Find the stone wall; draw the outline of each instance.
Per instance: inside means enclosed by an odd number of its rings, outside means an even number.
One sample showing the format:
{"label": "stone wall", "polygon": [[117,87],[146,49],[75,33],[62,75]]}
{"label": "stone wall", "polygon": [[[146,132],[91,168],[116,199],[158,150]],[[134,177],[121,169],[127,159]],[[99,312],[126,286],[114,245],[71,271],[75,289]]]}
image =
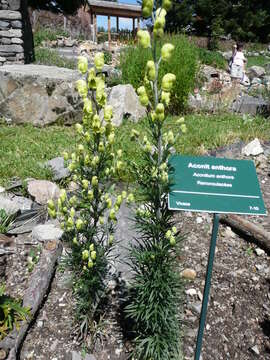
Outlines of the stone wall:
{"label": "stone wall", "polygon": [[0,0],[0,65],[14,63],[31,63],[34,59],[33,36],[29,17],[27,9],[27,0]]}

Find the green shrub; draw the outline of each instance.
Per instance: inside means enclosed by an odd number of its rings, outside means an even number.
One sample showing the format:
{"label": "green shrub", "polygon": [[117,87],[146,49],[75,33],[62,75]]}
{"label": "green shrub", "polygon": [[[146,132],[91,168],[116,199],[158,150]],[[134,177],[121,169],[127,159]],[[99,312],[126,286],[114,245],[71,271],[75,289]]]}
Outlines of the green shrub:
{"label": "green shrub", "polygon": [[0,340],[2,340],[11,330],[12,332],[14,325],[17,331],[20,325],[20,321],[26,320],[30,314],[30,310],[21,306],[21,302],[13,299],[5,294],[5,286],[1,284],[0,289]]}
{"label": "green shrub", "polygon": [[46,28],[40,28],[34,32],[34,44],[36,48],[42,44],[42,41],[46,41],[47,40],[52,41],[57,40],[57,37],[60,36],[68,37],[69,35],[70,34],[62,29],[54,29],[54,30]]}
{"label": "green shrub", "polygon": [[198,54],[198,58],[201,63],[207,65],[213,66],[222,69],[226,69],[226,68],[228,65],[227,61],[224,58],[219,52],[215,51],[210,51],[202,48],[198,48],[197,50]]}
{"label": "green shrub", "polygon": [[12,215],[8,215],[4,209],[0,209],[0,234],[5,234],[9,229],[11,225],[14,218],[14,216]]}
{"label": "green shrub", "polygon": [[56,50],[52,50],[44,48],[37,48],[35,51],[35,58],[36,58],[35,62],[38,64],[67,68],[72,69],[76,69],[76,62],[72,60],[62,57],[58,54]]}
{"label": "green shrub", "polygon": [[107,51],[104,51],[104,60],[105,64],[111,64],[112,60],[112,56],[111,52]]}
{"label": "green shrub", "polygon": [[[175,51],[174,56],[170,63],[160,63],[159,80],[159,85],[162,78],[166,73],[175,73],[176,77],[176,81],[173,88],[172,93],[170,111],[173,113],[180,113],[185,107],[189,92],[194,88],[197,65],[197,54],[196,47],[188,41],[186,37],[182,35],[174,35],[170,36],[166,36],[158,45],[157,54],[160,55],[161,45],[168,42],[172,43],[175,47]],[[142,84],[145,73],[145,64],[151,57],[151,53],[149,49],[144,49],[139,46],[130,47],[121,53],[120,62],[120,66],[122,73],[123,82],[131,84],[136,89]]]}

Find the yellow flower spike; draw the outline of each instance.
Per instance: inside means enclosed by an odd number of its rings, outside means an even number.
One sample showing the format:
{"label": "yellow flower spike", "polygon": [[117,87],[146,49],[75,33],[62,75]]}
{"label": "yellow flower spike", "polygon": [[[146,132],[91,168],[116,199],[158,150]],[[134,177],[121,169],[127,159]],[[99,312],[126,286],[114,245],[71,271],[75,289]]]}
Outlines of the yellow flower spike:
{"label": "yellow flower spike", "polygon": [[162,3],[162,8],[163,8],[167,11],[169,11],[171,9],[172,5],[172,4],[171,0],[163,0]]}
{"label": "yellow flower spike", "polygon": [[172,234],[171,230],[168,230],[165,235],[166,240],[167,239],[171,239],[170,238]]}
{"label": "yellow flower spike", "polygon": [[112,208],[109,214],[109,219],[111,220],[115,220],[116,216],[114,208],[113,210]]}
{"label": "yellow flower spike", "polygon": [[91,182],[93,187],[96,187],[98,184],[98,180],[97,176],[93,176]]}
{"label": "yellow flower spike", "polygon": [[89,186],[89,181],[85,179],[82,180],[82,185],[83,189],[87,190]]}
{"label": "yellow flower spike", "polygon": [[116,203],[119,207],[122,203],[123,199],[121,195],[118,195],[117,198]]}
{"label": "yellow flower spike", "polygon": [[83,74],[85,74],[87,72],[88,68],[88,62],[87,58],[83,56],[79,56],[78,59],[78,70]]}
{"label": "yellow flower spike", "polygon": [[56,211],[49,208],[48,211],[49,216],[54,219],[56,218]]}
{"label": "yellow flower spike", "polygon": [[170,244],[171,246],[175,246],[176,242],[175,237],[172,235],[170,238]]}
{"label": "yellow flower spike", "polygon": [[70,216],[67,220],[67,223],[66,223],[68,227],[72,228],[74,226],[74,222],[72,218]]}
{"label": "yellow flower spike", "polygon": [[93,251],[94,251],[94,244],[90,244],[89,248],[90,252]]}
{"label": "yellow flower spike", "polygon": [[110,170],[111,169],[107,168],[105,170],[105,174],[107,177],[110,173]]}
{"label": "yellow flower spike", "polygon": [[92,190],[89,190],[87,194],[89,200],[92,201],[94,197],[94,194]]}
{"label": "yellow flower spike", "polygon": [[89,260],[88,263],[88,268],[92,268],[94,265],[93,261],[91,260]]}
{"label": "yellow flower spike", "polygon": [[68,210],[67,207],[63,207],[63,209],[62,210],[64,214],[66,214]]}
{"label": "yellow flower spike", "polygon": [[163,45],[161,50],[161,54],[162,60],[167,62],[171,59],[173,52],[175,48],[174,45],[170,44],[171,43],[167,43]]}
{"label": "yellow flower spike", "polygon": [[156,77],[156,70],[154,61],[150,60],[149,60],[146,65],[146,69],[148,78],[149,80],[154,81]]}
{"label": "yellow flower spike", "polygon": [[142,106],[147,106],[149,103],[149,99],[147,95],[143,95],[145,96],[139,96],[139,100]]}
{"label": "yellow flower spike", "polygon": [[96,89],[96,73],[94,68],[91,68],[88,73],[88,85],[89,89],[93,89],[92,90]]}
{"label": "yellow flower spike", "polygon": [[87,268],[84,264],[83,269],[85,272],[87,269]]}
{"label": "yellow flower spike", "polygon": [[94,260],[96,259],[96,251],[91,251],[91,259]]}
{"label": "yellow flower spike", "polygon": [[116,168],[118,171],[122,169],[123,167],[123,162],[121,161],[117,161],[116,166]]}
{"label": "yellow flower spike", "polygon": [[134,195],[131,193],[130,193],[127,198],[127,203],[135,202],[134,201]]}
{"label": "yellow flower spike", "polygon": [[114,236],[112,235],[109,236],[109,241],[108,242],[109,246],[112,246],[114,240]]}
{"label": "yellow flower spike", "polygon": [[85,165],[89,165],[90,163],[90,157],[87,153],[84,157],[84,163]]}
{"label": "yellow flower spike", "polygon": [[177,233],[177,229],[174,225],[172,228],[172,233],[175,234]]}
{"label": "yellow flower spike", "polygon": [[77,230],[81,230],[82,229],[84,224],[82,220],[80,219],[79,218],[76,222],[76,228]]}
{"label": "yellow flower spike", "polygon": [[74,207],[73,206],[70,210],[70,217],[73,218],[74,218],[76,212],[75,211]]}
{"label": "yellow flower spike", "polygon": [[108,140],[109,144],[113,144],[115,139],[115,135],[116,134],[112,133],[108,136]]}
{"label": "yellow flower spike", "polygon": [[86,98],[84,100],[84,106],[83,110],[85,113],[90,115],[91,113],[92,115],[93,110],[92,103],[90,99]]}
{"label": "yellow flower spike", "polygon": [[117,152],[117,156],[119,157],[122,157],[122,151],[120,148]]}
{"label": "yellow flower spike", "polygon": [[53,200],[51,198],[49,201],[48,199],[47,205],[49,209],[54,210],[55,210],[55,205]]}
{"label": "yellow flower spike", "polygon": [[140,96],[142,96],[146,95],[146,90],[144,86],[140,86],[137,90],[137,94]]}
{"label": "yellow flower spike", "polygon": [[171,91],[171,90],[176,79],[176,77],[175,75],[171,73],[168,73],[164,75],[162,79],[162,90],[167,92]]}
{"label": "yellow flower spike", "polygon": [[67,160],[69,159],[69,154],[67,152],[63,152],[63,156],[64,160],[68,161]]}
{"label": "yellow flower spike", "polygon": [[82,253],[82,260],[84,260],[84,261],[88,259],[89,257],[89,251],[87,250],[83,250]]}
{"label": "yellow flower spike", "polygon": [[163,121],[165,117],[164,110],[165,112],[165,109],[163,103],[158,103],[156,109],[156,117],[159,121]]}
{"label": "yellow flower spike", "polygon": [[74,245],[78,245],[78,241],[76,237],[73,238],[73,243]]}
{"label": "yellow flower spike", "polygon": [[155,38],[162,38],[164,34],[164,32],[163,28],[154,28],[153,33]]}
{"label": "yellow flower spike", "polygon": [[106,129],[104,126],[101,126],[100,129],[100,134],[101,134],[105,133]]}
{"label": "yellow flower spike", "polygon": [[67,199],[67,195],[65,189],[61,189],[60,192],[60,197],[59,197],[62,203]]}
{"label": "yellow flower spike", "polygon": [[134,139],[132,140],[139,138],[140,133],[136,130],[134,129],[132,129],[131,132],[131,139]]}
{"label": "yellow flower spike", "polygon": [[112,201],[109,197],[107,200],[106,198],[106,204],[108,209],[110,209],[112,206]]}
{"label": "yellow flower spike", "polygon": [[78,134],[82,134],[83,132],[83,126],[81,124],[77,123],[75,126],[75,128]]}
{"label": "yellow flower spike", "polygon": [[151,16],[153,9],[154,1],[152,0],[143,0],[142,3],[142,14],[144,18],[147,18]]}
{"label": "yellow flower spike", "polygon": [[77,197],[75,195],[73,196],[69,199],[69,203],[71,206],[75,205],[77,201]]}
{"label": "yellow flower spike", "polygon": [[175,138],[173,132],[170,130],[167,135],[168,137],[168,143],[172,145],[174,144],[175,140]]}
{"label": "yellow flower spike", "polygon": [[140,45],[144,48],[149,48],[151,45],[151,40],[149,32],[145,30],[139,30],[137,34],[138,38],[139,45]]}
{"label": "yellow flower spike", "polygon": [[63,222],[60,223],[60,228],[63,230],[65,230],[65,223]]}
{"label": "yellow flower spike", "polygon": [[170,92],[162,91],[161,96],[161,101],[167,106],[169,105],[170,101]]}
{"label": "yellow flower spike", "polygon": [[126,191],[122,191],[122,195],[121,193],[123,199],[126,199],[127,195],[127,192]]}
{"label": "yellow flower spike", "polygon": [[79,154],[80,153],[83,153],[84,149],[84,146],[81,144],[79,144],[77,149],[78,149]]}
{"label": "yellow flower spike", "polygon": [[186,124],[181,124],[180,128],[182,132],[182,133],[186,133],[187,131],[187,129]]}
{"label": "yellow flower spike", "polygon": [[88,89],[87,85],[85,81],[81,79],[78,79],[76,83],[76,87],[81,97],[86,98],[88,93]]}
{"label": "yellow flower spike", "polygon": [[94,58],[94,63],[97,70],[100,71],[103,69],[104,65],[104,54],[100,52],[96,54]]}
{"label": "yellow flower spike", "polygon": [[100,143],[98,147],[98,151],[102,153],[104,152],[105,148],[103,143]]}
{"label": "yellow flower spike", "polygon": [[185,121],[184,117],[180,117],[182,118],[177,119],[176,123],[179,124],[183,124]]}
{"label": "yellow flower spike", "polygon": [[104,225],[104,217],[99,217],[99,223],[102,225]]}
{"label": "yellow flower spike", "polygon": [[105,121],[110,121],[113,115],[113,109],[111,105],[106,105],[104,109],[104,117]]}

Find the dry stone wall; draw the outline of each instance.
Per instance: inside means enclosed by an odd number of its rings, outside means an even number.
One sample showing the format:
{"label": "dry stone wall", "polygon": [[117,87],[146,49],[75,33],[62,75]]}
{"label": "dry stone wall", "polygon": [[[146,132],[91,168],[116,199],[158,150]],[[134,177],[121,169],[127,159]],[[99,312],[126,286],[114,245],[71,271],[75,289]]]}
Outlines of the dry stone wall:
{"label": "dry stone wall", "polygon": [[14,63],[29,63],[34,59],[32,30],[27,9],[27,0],[0,0],[0,65]]}

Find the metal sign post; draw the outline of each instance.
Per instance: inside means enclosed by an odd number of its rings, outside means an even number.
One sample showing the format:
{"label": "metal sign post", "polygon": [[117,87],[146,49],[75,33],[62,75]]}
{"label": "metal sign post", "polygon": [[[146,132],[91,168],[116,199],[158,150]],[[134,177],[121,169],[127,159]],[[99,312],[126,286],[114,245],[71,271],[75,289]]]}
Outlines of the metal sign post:
{"label": "metal sign post", "polygon": [[219,214],[214,214],[213,222],[213,226],[210,247],[208,261],[207,269],[206,278],[204,289],[203,301],[202,306],[200,318],[199,328],[197,338],[195,355],[194,360],[199,360],[201,351],[203,336],[205,326],[207,311],[209,294],[211,285],[211,281],[214,259],[216,246],[216,242],[218,234],[219,222]]}
{"label": "metal sign post", "polygon": [[203,336],[207,313],[208,301],[210,291],[212,274],[219,223],[219,213],[230,213],[250,215],[266,215],[267,213],[260,189],[255,167],[253,162],[249,160],[238,160],[222,158],[206,157],[197,157],[173,155],[170,159],[171,174],[170,177],[172,184],[168,198],[168,208],[171,210],[179,210],[195,212],[205,212],[214,213],[213,226],[208,261],[200,320],[195,353],[195,360],[200,360]]}

